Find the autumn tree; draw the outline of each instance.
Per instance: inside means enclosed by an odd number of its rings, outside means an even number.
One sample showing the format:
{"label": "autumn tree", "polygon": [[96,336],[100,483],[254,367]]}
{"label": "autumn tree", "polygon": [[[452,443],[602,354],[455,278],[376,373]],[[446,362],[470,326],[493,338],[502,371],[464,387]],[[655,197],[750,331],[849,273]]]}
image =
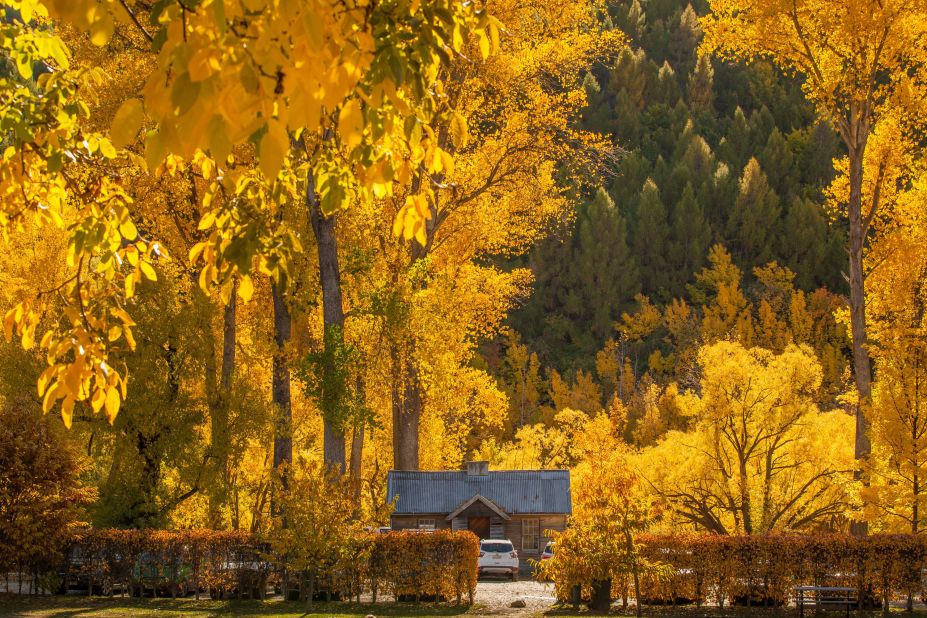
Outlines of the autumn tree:
{"label": "autumn tree", "polygon": [[282,502],[280,511],[286,515],[276,517],[269,535],[270,545],[280,562],[304,579],[299,586],[301,597],[311,605],[313,597],[328,577],[337,576],[339,569],[346,569],[356,557],[352,552],[354,543],[361,535],[363,522],[357,519],[354,504],[354,493],[350,480],[324,464],[296,460],[297,469],[287,475],[288,490],[279,492]]}
{"label": "autumn tree", "polygon": [[892,527],[893,520],[898,520],[906,531],[916,534],[923,528],[925,493],[924,480],[927,473],[927,420],[924,408],[927,395],[925,368],[925,343],[919,331],[901,328],[910,332],[894,341],[883,341],[876,356],[880,362],[880,372],[875,384],[872,418],[873,437],[877,459],[871,463],[873,486],[870,492],[870,505],[886,518],[888,526]]}
{"label": "autumn tree", "polygon": [[923,530],[925,518],[925,477],[927,470],[927,346],[924,304],[927,268],[922,249],[925,239],[923,217],[924,178],[919,176],[911,188],[901,195],[892,223],[876,238],[869,256],[871,267],[867,299],[871,312],[871,327],[876,343],[872,352],[879,368],[874,385],[871,419],[873,432],[873,458],[870,465],[872,484],[865,495],[870,520],[878,527],[890,530],[896,529],[917,534]]}
{"label": "autumn tree", "polygon": [[641,555],[633,537],[648,528],[658,513],[654,497],[644,481],[633,468],[625,446],[615,443],[607,431],[582,444],[586,457],[576,470],[574,502],[575,506],[568,530],[553,535],[556,546],[555,557],[541,565],[542,574],[554,580],[560,597],[566,599],[572,586],[587,587],[591,594],[590,608],[605,612],[611,606],[612,580],[630,578],[633,582],[637,604],[637,615],[641,616],[641,592],[639,582],[641,575],[659,573],[659,565],[652,564]]}
{"label": "autumn tree", "polygon": [[[125,376],[107,366],[109,350],[124,344],[132,348],[132,319],[126,308],[137,281],[156,278],[153,262],[166,256],[161,243],[138,232],[134,201],[115,176],[107,174],[106,161],[129,155],[154,174],[163,163],[172,172],[180,161],[196,161],[210,187],[204,194],[200,227],[210,235],[191,250],[190,259],[205,262],[199,277],[202,288],[220,287],[225,300],[240,276],[239,294],[249,296],[251,270],[271,276],[284,287],[288,257],[300,244],[273,214],[281,187],[274,180],[287,162],[292,133],[305,132],[309,146],[334,132],[333,145],[300,169],[299,177],[311,173],[317,185],[321,207],[328,214],[348,204],[357,191],[382,193],[397,172],[403,177],[419,174],[417,164],[428,154],[430,162],[448,156],[421,127],[444,112],[433,87],[438,67],[471,32],[479,32],[481,52],[488,54],[498,37],[498,23],[474,7],[455,2],[361,7],[336,12],[324,4],[280,6],[260,2],[245,9],[233,1],[193,7],[180,3],[8,1],[14,17],[4,25],[3,47],[15,59],[18,75],[3,78],[3,89],[18,94],[4,101],[0,114],[20,125],[2,159],[0,190],[4,196],[3,232],[15,231],[27,217],[70,230],[69,263],[74,273],[62,290],[69,319],[45,330],[40,342],[51,351],[41,383],[47,411],[60,399],[66,422],[76,401],[90,400],[96,412],[104,408],[112,419],[126,395]],[[128,97],[115,113],[111,132],[88,129],[86,95],[102,77],[96,67],[72,66],[67,46],[47,25],[50,17],[88,33],[94,45],[107,45],[117,28],[127,28],[147,42],[152,58],[139,98]],[[45,304],[42,293],[23,300],[5,316],[7,338],[15,331],[24,347],[31,347]],[[234,170],[233,148],[247,143],[254,147],[258,169]],[[144,157],[118,150],[134,143],[146,117],[155,125],[144,136]],[[404,208],[403,220],[410,231],[424,220],[422,211]],[[255,207],[243,209],[241,200],[213,198],[224,190]],[[335,163],[335,150],[353,162],[342,166]],[[90,172],[92,180],[77,182],[77,175]]]}
{"label": "autumn tree", "polygon": [[821,381],[821,368],[809,349],[789,345],[781,355],[757,348],[749,349],[733,342],[721,342],[701,348],[698,359],[702,375],[699,393],[682,393],[679,406],[694,419],[694,432],[671,432],[656,446],[643,452],[639,464],[658,492],[670,502],[679,521],[699,529],[720,534],[757,534],[780,530],[795,530],[825,523],[845,513],[848,497],[846,490],[851,463],[848,449],[835,438],[848,433],[848,425],[841,411],[820,412],[813,400]]}
{"label": "autumn tree", "polygon": [[5,400],[0,408],[0,540],[1,564],[8,570],[51,566],[76,526],[86,514],[84,509],[95,497],[95,490],[81,482],[81,475],[88,470],[88,461],[69,442],[58,426],[40,415],[40,407],[26,396]]}
{"label": "autumn tree", "polygon": [[[840,192],[840,202],[847,206],[851,332],[856,385],[860,401],[854,450],[858,459],[866,459],[871,449],[866,409],[870,400],[872,377],[866,315],[864,253],[872,224],[882,213],[881,193],[891,188],[890,158],[886,149],[874,156],[869,150],[870,139],[883,122],[895,127],[896,140],[911,127],[904,124],[919,119],[918,101],[923,83],[923,63],[927,8],[921,0],[843,2],[839,0],[804,0],[795,2],[732,0],[709,0],[712,14],[701,21],[706,34],[702,49],[728,59],[769,59],[804,78],[804,91],[821,115],[832,123],[846,146],[846,190]],[[899,125],[893,120],[898,109],[906,120]]]}
{"label": "autumn tree", "polygon": [[[519,255],[571,208],[567,183],[560,181],[563,173],[576,182],[606,174],[614,162],[612,146],[600,137],[576,129],[574,123],[585,96],[580,72],[615,53],[622,43],[620,35],[603,29],[594,6],[576,2],[554,8],[543,4],[498,2],[486,8],[509,28],[500,41],[500,52],[480,61],[480,38],[468,38],[467,58],[457,58],[442,71],[449,106],[455,111],[446,122],[434,124],[437,143],[455,154],[455,159],[437,156],[426,159],[438,167],[419,180],[409,179],[381,201],[385,213],[400,213],[396,228],[408,241],[399,253],[391,246],[382,251],[383,267],[409,311],[397,314],[390,333],[394,466],[413,469],[419,467],[419,436],[427,399],[437,391],[429,386],[429,375],[448,375],[437,371],[440,350],[448,345],[431,339],[426,310],[457,323],[449,310],[452,296],[439,309],[436,289],[452,289],[451,280],[473,282],[482,277],[491,284],[473,288],[469,298],[457,297],[475,310],[490,295],[497,299],[492,305],[482,305],[482,316],[462,334],[465,354],[472,354],[474,331],[494,329],[527,282],[527,273],[520,268],[512,272],[477,265],[480,258],[496,255]],[[421,228],[405,227],[402,212],[414,206],[429,215]]]}

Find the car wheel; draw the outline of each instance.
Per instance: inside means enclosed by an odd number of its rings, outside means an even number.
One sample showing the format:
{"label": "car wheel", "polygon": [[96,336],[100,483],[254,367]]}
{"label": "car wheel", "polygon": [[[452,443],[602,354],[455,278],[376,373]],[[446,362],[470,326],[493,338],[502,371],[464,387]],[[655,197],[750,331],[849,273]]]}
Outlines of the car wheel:
{"label": "car wheel", "polygon": [[513,582],[519,581],[518,580],[518,573],[514,571],[513,571],[510,576],[510,580]]}

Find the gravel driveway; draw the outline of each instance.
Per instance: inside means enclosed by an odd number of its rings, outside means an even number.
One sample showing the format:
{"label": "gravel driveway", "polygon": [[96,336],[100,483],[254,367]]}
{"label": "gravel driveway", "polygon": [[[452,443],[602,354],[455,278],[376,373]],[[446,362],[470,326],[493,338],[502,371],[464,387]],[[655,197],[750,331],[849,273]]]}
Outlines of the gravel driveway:
{"label": "gravel driveway", "polygon": [[[543,583],[527,579],[515,582],[491,579],[482,579],[478,582],[474,600],[477,605],[482,607],[484,613],[503,615],[530,615],[539,613],[551,607],[555,602],[553,583]],[[516,600],[524,600],[526,608],[511,608],[510,605]]]}

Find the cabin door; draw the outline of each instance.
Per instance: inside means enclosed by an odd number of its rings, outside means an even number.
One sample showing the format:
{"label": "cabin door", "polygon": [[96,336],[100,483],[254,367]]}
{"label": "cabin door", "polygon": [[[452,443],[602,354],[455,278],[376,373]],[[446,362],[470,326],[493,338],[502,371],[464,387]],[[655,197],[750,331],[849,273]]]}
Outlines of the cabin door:
{"label": "cabin door", "polygon": [[468,529],[478,536],[481,540],[490,538],[490,517],[468,517],[467,524]]}

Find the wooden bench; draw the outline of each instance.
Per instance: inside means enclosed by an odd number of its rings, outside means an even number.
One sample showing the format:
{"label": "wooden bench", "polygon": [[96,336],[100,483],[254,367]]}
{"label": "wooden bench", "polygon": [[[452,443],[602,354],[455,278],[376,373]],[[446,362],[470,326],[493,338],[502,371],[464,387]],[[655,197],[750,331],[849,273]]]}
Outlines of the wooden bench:
{"label": "wooden bench", "polygon": [[799,616],[804,617],[804,606],[813,605],[817,609],[825,607],[845,608],[846,616],[849,617],[851,606],[857,605],[857,589],[850,587],[804,586],[799,586],[794,588],[796,593],[796,604],[799,609]]}

